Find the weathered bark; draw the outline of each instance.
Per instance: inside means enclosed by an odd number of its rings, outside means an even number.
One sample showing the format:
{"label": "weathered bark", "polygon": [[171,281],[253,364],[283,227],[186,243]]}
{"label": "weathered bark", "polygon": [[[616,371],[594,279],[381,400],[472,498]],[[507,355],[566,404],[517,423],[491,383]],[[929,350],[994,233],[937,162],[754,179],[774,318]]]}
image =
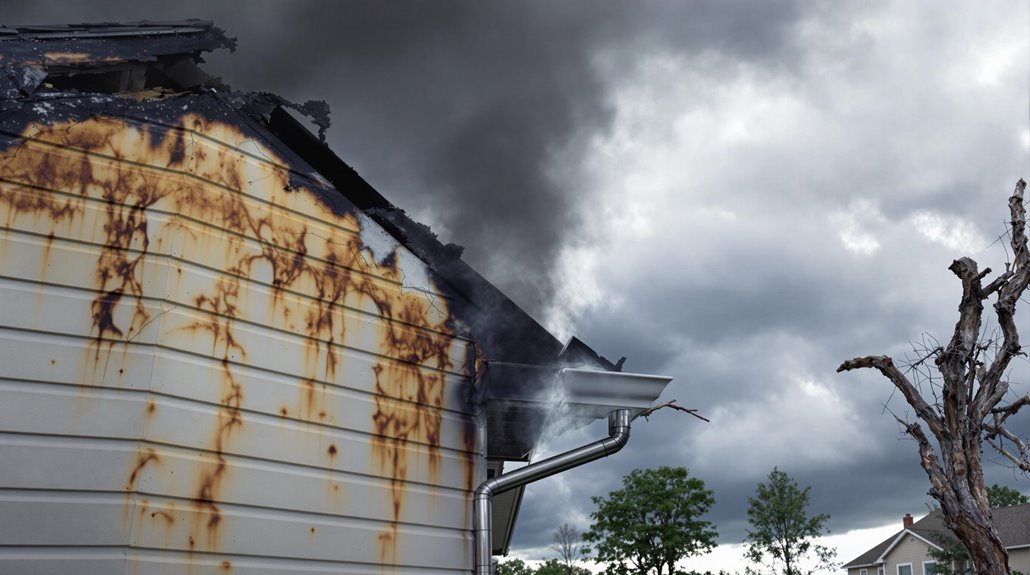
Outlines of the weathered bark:
{"label": "weathered bark", "polygon": [[[1019,468],[1030,472],[1030,444],[1004,427],[1005,420],[1030,403],[1030,395],[1002,407],[998,406],[1010,387],[1003,377],[1012,358],[1022,353],[1014,317],[1016,303],[1030,282],[1030,251],[1027,244],[1023,198],[1026,183],[1020,180],[1009,200],[1011,220],[1010,241],[1015,255],[1011,268],[984,287],[982,281],[992,270],[978,271],[977,263],[969,258],[958,258],[949,268],[962,282],[963,292],[959,307],[959,319],[948,345],[932,353],[942,381],[939,402],[931,405],[889,356],[867,356],[845,361],[837,368],[838,372],[862,368],[876,368],[895,385],[923,423],[901,421],[905,430],[917,443],[922,465],[930,481],[929,494],[940,503],[946,522],[970,553],[977,574],[1008,574],[1008,555],[993,525],[982,472],[981,445],[984,440]],[[994,307],[1002,338],[991,358],[987,358],[994,342],[981,342],[983,301],[995,293],[998,297]],[[936,446],[923,430],[928,429]]]}

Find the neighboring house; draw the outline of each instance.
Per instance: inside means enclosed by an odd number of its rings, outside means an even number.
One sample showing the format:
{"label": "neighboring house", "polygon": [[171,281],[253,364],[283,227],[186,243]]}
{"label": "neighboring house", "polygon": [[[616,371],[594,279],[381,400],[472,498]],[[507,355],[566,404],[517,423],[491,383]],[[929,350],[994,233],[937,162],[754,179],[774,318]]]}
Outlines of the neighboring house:
{"label": "neighboring house", "polygon": [[[233,91],[199,69],[202,52],[235,45],[208,21],[0,28],[0,399],[0,573],[123,575],[127,574],[470,573],[476,537],[491,541],[494,554],[506,552],[522,492],[510,491],[494,499],[492,538],[473,533],[473,493],[509,461],[527,461],[549,420],[559,369],[580,366],[590,381],[628,377],[575,338],[564,345],[460,259],[461,248],[445,244],[385,199],[285,109],[294,107],[318,117],[318,106],[294,106],[271,94]],[[647,406],[668,380],[634,394]],[[606,415],[580,411],[574,425]]]}
{"label": "neighboring house", "polygon": [[[903,519],[903,529],[853,560],[844,565],[848,575],[933,575],[936,563],[930,554],[931,550],[941,550],[942,537],[957,541],[945,524],[942,513],[939,509],[916,521],[907,513]],[[1009,554],[1009,566],[1011,571],[1030,573],[1030,503],[1016,506],[993,509],[992,513],[995,526]]]}

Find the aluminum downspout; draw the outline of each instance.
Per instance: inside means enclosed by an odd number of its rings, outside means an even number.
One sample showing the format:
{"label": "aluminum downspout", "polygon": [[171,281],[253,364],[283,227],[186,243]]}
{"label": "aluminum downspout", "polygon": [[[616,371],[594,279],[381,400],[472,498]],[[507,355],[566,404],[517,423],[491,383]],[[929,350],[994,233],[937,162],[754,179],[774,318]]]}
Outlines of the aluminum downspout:
{"label": "aluminum downspout", "polygon": [[486,481],[479,486],[475,493],[474,508],[475,575],[491,575],[492,551],[492,501],[493,495],[531,483],[617,452],[628,442],[630,433],[630,409],[617,409],[608,415],[609,437],[578,448],[529,465]]}

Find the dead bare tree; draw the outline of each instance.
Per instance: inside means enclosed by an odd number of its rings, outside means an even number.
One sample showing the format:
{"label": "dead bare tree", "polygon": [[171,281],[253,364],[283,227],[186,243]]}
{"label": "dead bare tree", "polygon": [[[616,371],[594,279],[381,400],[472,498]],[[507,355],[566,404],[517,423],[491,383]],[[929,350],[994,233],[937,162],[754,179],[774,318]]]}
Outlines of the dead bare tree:
{"label": "dead bare tree", "polygon": [[590,552],[589,548],[584,546],[582,540],[582,533],[574,527],[566,523],[562,523],[554,533],[554,544],[551,545],[551,549],[559,553],[561,562],[565,569],[566,573],[573,573],[576,562],[584,558]]}
{"label": "dead bare tree", "polygon": [[[906,433],[917,442],[922,465],[931,483],[929,494],[940,503],[948,525],[968,550],[978,574],[1005,574],[1009,572],[1008,555],[993,525],[982,470],[982,444],[984,440],[1014,465],[1025,472],[1030,471],[1030,453],[1026,439],[1005,427],[1006,421],[1030,402],[1030,394],[1001,406],[1009,390],[1006,372],[1011,360],[1018,355],[1024,355],[1014,320],[1015,306],[1030,282],[1030,264],[1023,197],[1026,185],[1021,179],[1008,201],[1011,218],[1009,241],[1015,257],[1005,272],[985,286],[981,282],[991,271],[988,267],[980,273],[976,262],[966,256],[954,261],[949,268],[962,282],[963,292],[954,333],[948,345],[931,350],[924,359],[934,358],[940,376],[930,375],[930,401],[889,356],[866,356],[845,361],[838,367],[837,372],[873,367],[889,379],[913,409],[919,420],[908,422],[897,418]],[[984,300],[996,293],[998,298],[994,305],[1001,341],[982,336]],[[932,444],[923,427],[930,431],[937,445]],[[918,377],[922,370],[912,370]]]}

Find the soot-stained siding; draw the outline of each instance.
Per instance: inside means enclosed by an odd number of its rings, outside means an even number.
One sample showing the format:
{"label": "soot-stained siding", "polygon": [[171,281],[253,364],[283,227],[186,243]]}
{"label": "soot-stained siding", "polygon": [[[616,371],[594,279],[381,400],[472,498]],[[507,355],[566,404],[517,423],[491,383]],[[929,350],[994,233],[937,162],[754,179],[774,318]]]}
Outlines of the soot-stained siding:
{"label": "soot-stained siding", "polygon": [[202,93],[137,102],[120,96],[66,95],[7,102],[0,119],[0,395],[0,571],[68,573],[292,573],[302,570],[357,573],[459,572],[470,569],[470,494],[484,473],[469,402],[476,356],[473,343],[450,311],[458,301],[402,245],[379,242],[374,251],[365,241],[385,233],[242,110],[255,103],[240,95]]}

